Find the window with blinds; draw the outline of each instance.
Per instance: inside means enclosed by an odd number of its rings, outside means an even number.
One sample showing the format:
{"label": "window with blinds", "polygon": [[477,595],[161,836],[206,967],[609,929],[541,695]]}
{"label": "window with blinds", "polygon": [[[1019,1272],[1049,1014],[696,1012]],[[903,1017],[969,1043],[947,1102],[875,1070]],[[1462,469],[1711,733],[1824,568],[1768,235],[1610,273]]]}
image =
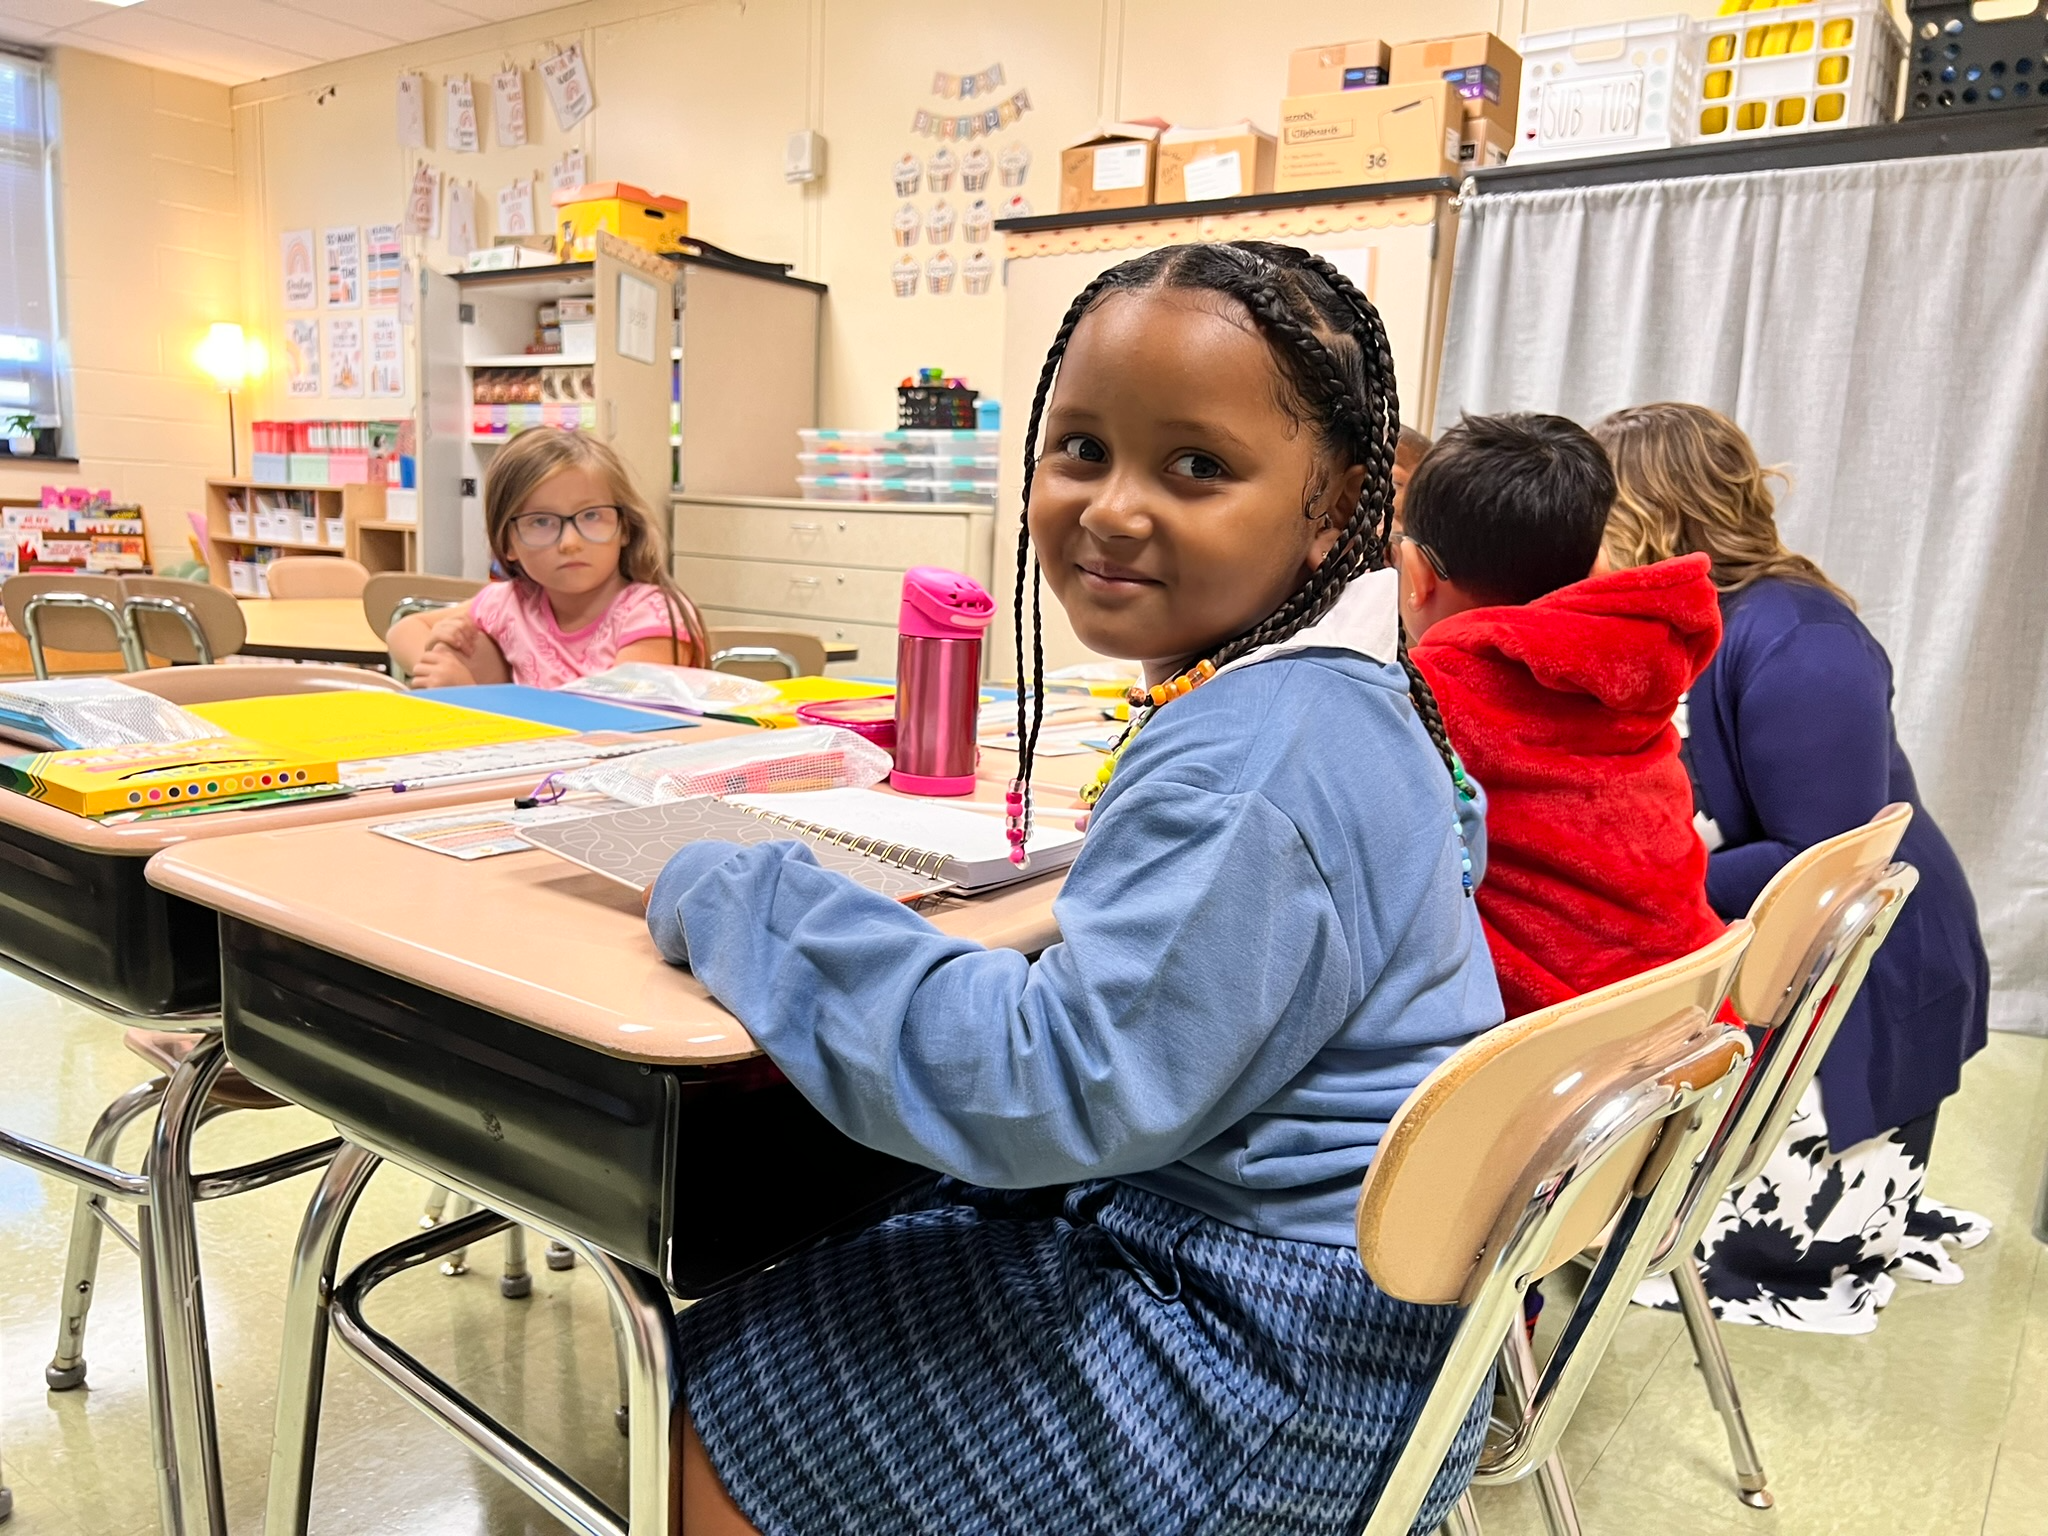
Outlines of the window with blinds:
{"label": "window with blinds", "polygon": [[[55,239],[56,194],[51,136],[47,122],[43,63],[39,57],[0,48],[0,451],[61,452],[64,433],[64,353],[56,293]],[[33,431],[37,445],[30,449],[27,439]]]}

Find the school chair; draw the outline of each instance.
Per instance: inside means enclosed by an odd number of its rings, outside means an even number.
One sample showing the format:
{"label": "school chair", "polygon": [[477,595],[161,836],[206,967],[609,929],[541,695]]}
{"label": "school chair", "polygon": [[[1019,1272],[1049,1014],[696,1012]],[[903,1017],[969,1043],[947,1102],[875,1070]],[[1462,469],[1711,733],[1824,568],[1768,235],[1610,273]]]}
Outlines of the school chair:
{"label": "school chair", "polygon": [[1755,1178],[1779,1143],[1880,948],[1918,882],[1917,870],[1891,860],[1912,817],[1910,804],[1887,805],[1868,823],[1813,846],[1789,861],[1761,892],[1747,916],[1754,935],[1731,982],[1728,1004],[1760,1044],[1683,1204],[1671,1237],[1649,1267],[1650,1277],[1670,1273],[1709,1398],[1725,1424],[1741,1502],[1761,1510],[1773,1504],[1696,1258],[1697,1246],[1723,1195]]}
{"label": "school chair", "polygon": [[342,556],[280,556],[264,568],[269,596],[275,599],[353,599],[362,595],[371,573],[359,562]]}
{"label": "school chair", "polygon": [[46,648],[93,653],[119,653],[124,671],[141,670],[146,664],[138,638],[125,611],[126,595],[121,577],[90,573],[30,572],[10,577],[0,584],[0,604],[13,628],[25,638],[36,679],[49,678]]}
{"label": "school chair", "polygon": [[232,665],[160,668],[121,677],[119,681],[181,706],[288,694],[337,691],[407,691],[399,681],[362,667],[325,663],[259,662],[253,660]]}
{"label": "school chair", "polygon": [[369,577],[361,592],[366,620],[379,639],[385,639],[392,624],[412,614],[460,604],[483,589],[485,582],[453,577],[403,572],[386,572]]}
{"label": "school chair", "polygon": [[816,636],[802,632],[752,628],[723,628],[711,630],[707,637],[711,668],[763,681],[823,675],[826,665],[825,643]]}
{"label": "school chair", "polygon": [[240,602],[227,590],[204,583],[169,577],[123,577],[124,609],[142,651],[176,664],[210,665],[238,653],[248,636]]}
{"label": "school chair", "polygon": [[[1712,943],[1668,965],[1501,1025],[1462,1047],[1426,1078],[1389,1124],[1362,1187],[1357,1218],[1358,1255],[1375,1286],[1399,1300],[1464,1309],[1450,1346],[1370,1515],[1364,1536],[1406,1536],[1473,1403],[1522,1329],[1522,1297],[1532,1283],[1572,1260],[1598,1233],[1611,1233],[1606,1250],[1579,1297],[1555,1353],[1532,1380],[1510,1369],[1505,1417],[1496,1409],[1474,1478],[1483,1485],[1518,1481],[1548,1463],[1654,1255],[1663,1241],[1751,1052],[1745,1033],[1713,1017],[1752,931],[1739,921]],[[1477,1532],[1477,1518],[1466,1498],[1447,1524],[1453,1531]]]}

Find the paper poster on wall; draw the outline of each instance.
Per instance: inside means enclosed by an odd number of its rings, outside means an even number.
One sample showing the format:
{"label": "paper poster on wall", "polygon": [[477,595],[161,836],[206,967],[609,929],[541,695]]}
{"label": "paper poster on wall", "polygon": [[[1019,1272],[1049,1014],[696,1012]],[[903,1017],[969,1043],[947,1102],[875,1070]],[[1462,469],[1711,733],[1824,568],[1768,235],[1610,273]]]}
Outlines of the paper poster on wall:
{"label": "paper poster on wall", "polygon": [[405,222],[406,233],[433,238],[440,230],[442,178],[440,171],[422,163],[415,171],[408,198]]}
{"label": "paper poster on wall", "polygon": [[585,153],[580,147],[566,150],[562,159],[556,163],[552,170],[551,183],[552,191],[557,192],[576,189],[587,183]]}
{"label": "paper poster on wall", "polygon": [[417,265],[408,259],[403,265],[400,281],[397,311],[401,326],[411,327],[415,320],[415,305],[419,287]]}
{"label": "paper poster on wall", "polygon": [[402,396],[404,388],[403,330],[396,314],[376,314],[368,317],[368,394],[372,397],[386,398]]}
{"label": "paper poster on wall", "polygon": [[280,237],[282,266],[283,306],[286,311],[309,311],[317,306],[317,275],[313,231],[309,229],[283,231]]}
{"label": "paper poster on wall", "polygon": [[653,282],[629,272],[618,273],[618,311],[616,349],[623,357],[652,365],[655,357],[658,288]]}
{"label": "paper poster on wall", "polygon": [[594,107],[594,97],[588,72],[579,45],[572,44],[566,49],[542,61],[540,66],[544,84],[560,128],[566,132],[584,119]]}
{"label": "paper poster on wall", "polygon": [[498,206],[497,234],[507,236],[530,236],[535,234],[533,207],[533,183],[529,177],[515,180],[499,191],[497,200]]}
{"label": "paper poster on wall", "polygon": [[481,150],[479,128],[472,84],[468,76],[453,76],[446,79],[445,128],[446,148],[458,153],[477,153]]}
{"label": "paper poster on wall", "polygon": [[463,261],[478,244],[475,188],[470,182],[452,180],[448,183],[446,218],[448,255]]}
{"label": "paper poster on wall", "polygon": [[517,147],[527,143],[523,73],[516,67],[508,67],[493,76],[494,127],[499,147]]}
{"label": "paper poster on wall", "polygon": [[319,329],[317,320],[288,320],[285,329],[285,352],[288,393],[294,397],[317,396],[321,390]]}
{"label": "paper poster on wall", "polygon": [[399,226],[395,224],[368,225],[365,234],[365,304],[372,309],[392,309],[397,308],[402,264]]}
{"label": "paper poster on wall", "polygon": [[361,397],[364,391],[363,369],[364,363],[361,319],[357,316],[331,317],[327,320],[326,348],[327,352],[327,393],[339,397]]}
{"label": "paper poster on wall", "polygon": [[361,237],[359,227],[341,227],[323,230],[326,303],[329,308],[355,308],[361,300]]}
{"label": "paper poster on wall", "polygon": [[398,143],[405,148],[422,148],[426,147],[425,102],[426,81],[419,73],[406,72],[398,75],[396,98]]}

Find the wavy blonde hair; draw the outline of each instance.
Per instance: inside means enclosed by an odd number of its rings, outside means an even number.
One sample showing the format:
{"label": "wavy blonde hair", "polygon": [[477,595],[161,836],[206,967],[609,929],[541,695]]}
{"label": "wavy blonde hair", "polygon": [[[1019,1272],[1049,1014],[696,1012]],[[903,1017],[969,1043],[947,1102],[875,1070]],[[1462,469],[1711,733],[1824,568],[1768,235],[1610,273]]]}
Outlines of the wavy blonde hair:
{"label": "wavy blonde hair", "polygon": [[602,479],[620,517],[620,572],[628,581],[654,585],[664,594],[670,612],[672,653],[676,665],[705,666],[709,664],[708,628],[695,605],[675,582],[669,568],[668,544],[660,525],[615,449],[593,436],[557,428],[533,428],[517,434],[490,462],[484,485],[484,514],[488,546],[499,565],[517,581],[531,582],[519,564],[513,541],[512,521],[542,483],[565,468],[584,468]]}
{"label": "wavy blonde hair", "polygon": [[1606,523],[1605,548],[1610,563],[1624,569],[1701,551],[1710,557],[1713,583],[1721,592],[1737,592],[1768,576],[1823,586],[1854,608],[1853,598],[1830,580],[1813,561],[1786,548],[1778,531],[1770,480],[1787,480],[1781,469],[1763,467],[1743,430],[1721,413],[1695,404],[1664,402],[1628,408],[1608,415],[1590,429],[1611,458],[1619,491]]}

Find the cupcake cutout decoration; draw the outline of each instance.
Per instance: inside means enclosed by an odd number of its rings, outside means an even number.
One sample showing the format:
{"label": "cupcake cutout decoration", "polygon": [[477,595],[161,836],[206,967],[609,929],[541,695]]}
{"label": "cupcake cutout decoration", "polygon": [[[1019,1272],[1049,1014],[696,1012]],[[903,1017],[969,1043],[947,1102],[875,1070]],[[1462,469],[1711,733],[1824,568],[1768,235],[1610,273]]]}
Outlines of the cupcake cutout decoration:
{"label": "cupcake cutout decoration", "polygon": [[986,188],[992,168],[992,159],[986,147],[977,145],[969,149],[960,159],[960,170],[962,189],[969,192],[977,192]]}
{"label": "cupcake cutout decoration", "polygon": [[922,268],[917,258],[906,254],[898,258],[891,268],[891,275],[895,296],[899,298],[910,298],[916,295]]}
{"label": "cupcake cutout decoration", "polygon": [[927,182],[930,190],[935,193],[949,191],[957,166],[956,158],[950,150],[942,146],[928,157],[925,169]]}
{"label": "cupcake cutout decoration", "polygon": [[915,155],[905,152],[895,163],[893,170],[894,189],[898,197],[909,197],[915,195],[918,189],[922,173],[922,163]]}
{"label": "cupcake cutout decoration", "polygon": [[1020,194],[1007,200],[998,216],[1003,219],[1027,218],[1032,216],[1032,204]]}
{"label": "cupcake cutout decoration", "polygon": [[945,244],[951,239],[955,225],[956,214],[943,197],[932,205],[926,217],[926,231],[930,243],[936,246]]}
{"label": "cupcake cutout decoration", "polygon": [[1021,145],[1013,145],[1003,151],[998,161],[998,169],[1002,185],[1010,187],[1021,187],[1028,178],[1031,157],[1029,151]]}
{"label": "cupcake cutout decoration", "polygon": [[969,295],[983,295],[990,291],[994,270],[994,262],[987,250],[977,250],[969,254],[961,269],[962,284],[965,293]]}
{"label": "cupcake cutout decoration", "polygon": [[987,241],[991,234],[994,217],[985,199],[977,198],[962,216],[962,231],[965,241],[978,244]]}
{"label": "cupcake cutout decoration", "polygon": [[897,209],[892,221],[895,244],[901,247],[908,247],[917,243],[922,220],[915,204],[905,202]]}
{"label": "cupcake cutout decoration", "polygon": [[925,265],[925,277],[930,292],[939,296],[950,292],[959,267],[948,250],[940,250],[930,257]]}

